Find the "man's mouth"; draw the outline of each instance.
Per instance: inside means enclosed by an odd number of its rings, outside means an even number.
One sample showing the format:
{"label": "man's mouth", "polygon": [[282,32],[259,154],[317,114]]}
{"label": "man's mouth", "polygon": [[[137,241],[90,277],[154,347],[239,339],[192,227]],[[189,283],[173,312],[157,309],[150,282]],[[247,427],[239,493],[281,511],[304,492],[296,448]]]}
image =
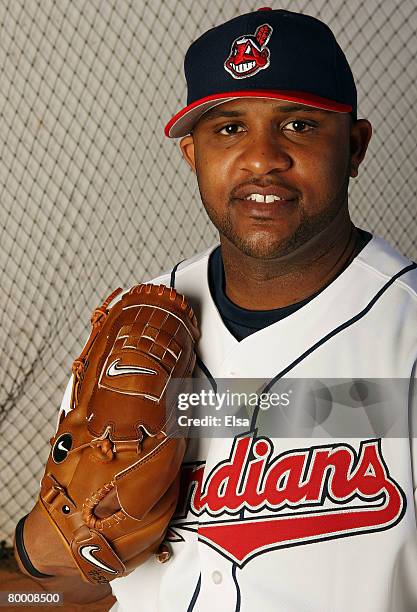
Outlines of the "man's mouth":
{"label": "man's mouth", "polygon": [[268,204],[272,203],[276,201],[290,201],[290,199],[277,196],[272,194],[268,194],[264,195],[257,193],[252,193],[245,197],[244,200],[249,200],[254,201],[260,203],[264,203]]}
{"label": "man's mouth", "polygon": [[297,194],[294,190],[281,186],[272,184],[263,186],[253,184],[251,185],[247,185],[237,189],[233,193],[234,197],[242,201],[251,201],[260,204],[272,204],[280,202],[291,202],[297,199]]}

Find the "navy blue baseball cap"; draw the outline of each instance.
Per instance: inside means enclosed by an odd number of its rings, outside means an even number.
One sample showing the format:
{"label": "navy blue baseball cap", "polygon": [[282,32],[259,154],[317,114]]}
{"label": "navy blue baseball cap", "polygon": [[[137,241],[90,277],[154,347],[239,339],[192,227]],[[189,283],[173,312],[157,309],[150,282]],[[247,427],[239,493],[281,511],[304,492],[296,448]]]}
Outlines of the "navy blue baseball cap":
{"label": "navy blue baseball cap", "polygon": [[317,19],[300,13],[264,8],[237,17],[208,31],[191,44],[185,56],[184,67],[188,90],[187,105],[172,117],[165,127],[165,135],[173,138],[188,135],[200,117],[212,107],[240,98],[264,98],[291,101],[326,110],[343,113],[350,113],[356,119],[357,107],[357,94],[354,79],[347,60],[329,27]]}

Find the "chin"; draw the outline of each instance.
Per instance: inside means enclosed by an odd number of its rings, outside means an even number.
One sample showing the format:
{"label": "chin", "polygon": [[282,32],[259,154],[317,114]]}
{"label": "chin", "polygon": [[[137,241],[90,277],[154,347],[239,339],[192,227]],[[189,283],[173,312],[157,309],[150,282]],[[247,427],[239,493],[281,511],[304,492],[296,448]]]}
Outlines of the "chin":
{"label": "chin", "polygon": [[297,244],[293,237],[279,240],[271,240],[271,236],[259,235],[250,238],[248,237],[233,236],[227,237],[233,244],[238,249],[247,256],[259,259],[275,259],[287,255],[297,248]]}

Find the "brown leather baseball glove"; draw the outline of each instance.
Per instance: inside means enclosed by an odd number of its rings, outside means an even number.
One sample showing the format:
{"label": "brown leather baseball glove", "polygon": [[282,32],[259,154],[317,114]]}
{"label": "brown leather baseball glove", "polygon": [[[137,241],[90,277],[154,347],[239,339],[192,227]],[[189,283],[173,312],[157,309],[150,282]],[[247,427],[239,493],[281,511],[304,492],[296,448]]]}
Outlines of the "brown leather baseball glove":
{"label": "brown leather baseball glove", "polygon": [[[175,409],[175,393],[169,394],[170,404],[167,400],[167,384],[178,385],[178,392],[184,392],[195,365],[194,347],[199,335],[195,315],[184,297],[169,287],[143,284],[134,287],[109,310],[108,306],[119,290],[113,294],[93,313],[91,335],[80,356],[73,364],[74,379],[70,412],[62,416],[56,434],[51,440],[51,448],[37,503],[46,514],[68,548],[84,579],[92,583],[103,583],[127,574],[159,549],[177,502],[180,466],[187,446],[184,437],[174,436],[169,428]],[[23,542],[23,518],[16,529],[16,549],[22,565],[35,578],[37,573],[27,555]],[[94,512],[98,504],[109,497],[116,499],[118,510],[105,518]]]}

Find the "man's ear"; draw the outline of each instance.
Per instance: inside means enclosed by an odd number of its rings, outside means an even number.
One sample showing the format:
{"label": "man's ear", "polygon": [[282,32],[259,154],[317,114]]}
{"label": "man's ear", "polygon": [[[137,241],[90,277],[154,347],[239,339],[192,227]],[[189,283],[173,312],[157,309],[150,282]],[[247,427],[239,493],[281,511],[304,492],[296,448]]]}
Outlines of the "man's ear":
{"label": "man's ear", "polygon": [[194,173],[196,172],[195,159],[194,139],[192,134],[189,134],[181,139],[179,145],[181,149],[182,155],[183,157]]}
{"label": "man's ear", "polygon": [[369,121],[365,119],[359,119],[352,123],[350,137],[350,176],[355,178],[358,174],[358,169],[365,156],[370,139],[372,135],[372,127]]}

